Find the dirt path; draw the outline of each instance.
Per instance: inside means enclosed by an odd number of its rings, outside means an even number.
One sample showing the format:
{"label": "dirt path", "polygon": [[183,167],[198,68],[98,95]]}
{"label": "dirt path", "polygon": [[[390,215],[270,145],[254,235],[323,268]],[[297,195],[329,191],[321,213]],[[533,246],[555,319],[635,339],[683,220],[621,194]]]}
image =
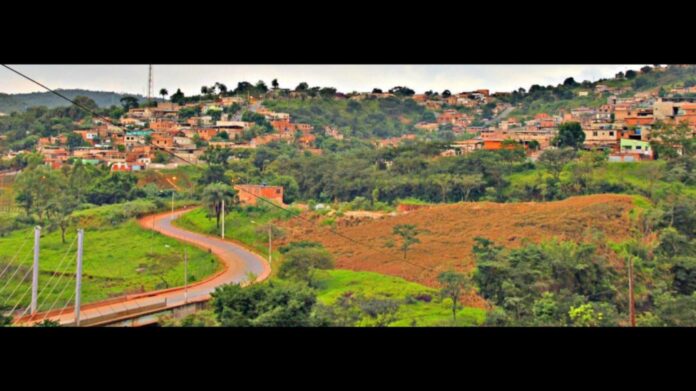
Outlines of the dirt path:
{"label": "dirt path", "polygon": [[[248,272],[255,273],[257,281],[263,280],[269,277],[271,271],[270,267],[264,258],[234,243],[217,238],[185,230],[172,225],[172,221],[192,209],[191,208],[176,211],[173,215],[169,212],[145,217],[138,220],[143,228],[154,230],[162,234],[193,245],[213,253],[223,263],[223,269],[214,275],[190,285],[186,289],[180,287],[125,296],[100,302],[91,303],[84,306],[81,312],[81,320],[86,322],[91,318],[115,315],[129,311],[133,311],[153,305],[163,304],[167,307],[174,307],[181,304],[186,300],[195,301],[208,299],[217,286],[233,283],[245,283]],[[71,324],[74,320],[74,308],[66,308],[63,312],[53,311],[46,317],[62,324]],[[16,323],[33,323],[42,320],[46,314],[38,314],[32,319],[26,317]]]}

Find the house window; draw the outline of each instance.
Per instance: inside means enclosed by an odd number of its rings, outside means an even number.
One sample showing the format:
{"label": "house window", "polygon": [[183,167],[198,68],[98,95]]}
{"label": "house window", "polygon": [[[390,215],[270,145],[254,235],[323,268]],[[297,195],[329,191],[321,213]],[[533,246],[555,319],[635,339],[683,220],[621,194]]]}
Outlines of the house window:
{"label": "house window", "polygon": [[610,137],[613,137],[614,136],[614,132],[612,131],[610,131],[609,134]]}
{"label": "house window", "polygon": [[593,136],[596,136],[594,137],[598,136],[598,132],[594,131],[593,134]]}

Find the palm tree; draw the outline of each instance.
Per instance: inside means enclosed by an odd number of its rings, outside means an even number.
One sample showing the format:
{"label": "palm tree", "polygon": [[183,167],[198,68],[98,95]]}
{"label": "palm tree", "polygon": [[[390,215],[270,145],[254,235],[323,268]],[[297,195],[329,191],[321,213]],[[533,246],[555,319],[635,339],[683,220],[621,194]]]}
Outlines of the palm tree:
{"label": "palm tree", "polygon": [[169,95],[168,90],[164,88],[160,89],[159,93],[163,98],[163,100],[166,100],[166,96]]}
{"label": "palm tree", "polygon": [[223,199],[227,207],[236,201],[236,193],[234,189],[228,185],[219,182],[208,185],[204,189],[202,195],[203,201],[207,204],[211,211],[214,211],[216,218],[216,227],[220,227],[220,218],[222,211]]}

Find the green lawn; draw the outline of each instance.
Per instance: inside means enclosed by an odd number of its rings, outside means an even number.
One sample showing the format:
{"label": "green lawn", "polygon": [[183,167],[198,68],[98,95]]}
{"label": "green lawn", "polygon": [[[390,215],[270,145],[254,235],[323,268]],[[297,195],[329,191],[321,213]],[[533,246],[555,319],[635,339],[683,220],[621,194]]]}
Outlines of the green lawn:
{"label": "green lawn", "polygon": [[[456,325],[452,320],[451,303],[449,299],[441,300],[439,293],[436,289],[431,288],[396,277],[370,272],[360,272],[337,269],[317,272],[318,290],[318,301],[324,304],[332,304],[338,298],[347,292],[351,292],[358,296],[388,298],[402,301],[398,315],[398,320],[390,326],[476,326],[482,324],[485,319],[485,310],[467,307],[458,309]],[[430,297],[430,303],[421,299]]]}
{"label": "green lawn", "polygon": [[[96,301],[123,294],[184,285],[183,248],[187,247],[189,258],[189,282],[197,281],[219,270],[221,266],[210,254],[191,246],[184,246],[175,240],[142,228],[133,218],[123,223],[85,230],[83,286],[82,295],[84,303]],[[47,310],[57,298],[56,308],[61,308],[64,303],[71,298],[74,291],[74,276],[76,265],[76,231],[73,227],[68,233],[66,245],[61,242],[60,231],[45,233],[41,240],[40,275],[40,310]],[[14,295],[10,295],[32,263],[33,228],[15,231],[0,240],[0,273],[21,247],[17,261],[22,266],[13,279],[9,280],[13,267],[0,281],[0,289],[10,280],[9,286],[0,294],[0,305],[7,301],[11,308],[29,288],[31,277],[17,289]],[[48,281],[54,271],[70,273],[61,278],[55,276],[49,286]],[[28,293],[22,301],[20,307],[28,305],[30,301]],[[58,280],[57,288],[53,288]]]}

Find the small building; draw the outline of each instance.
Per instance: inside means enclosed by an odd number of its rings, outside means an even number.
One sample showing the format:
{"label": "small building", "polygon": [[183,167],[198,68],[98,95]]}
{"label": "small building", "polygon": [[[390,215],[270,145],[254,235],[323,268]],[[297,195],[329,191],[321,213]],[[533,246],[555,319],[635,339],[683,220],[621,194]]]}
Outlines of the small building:
{"label": "small building", "polygon": [[[237,192],[238,197],[241,205],[248,206],[254,206],[258,204],[260,198],[264,198],[271,202],[281,205],[283,205],[283,186],[252,185],[248,184],[246,185],[235,185],[234,188]],[[262,205],[265,202],[261,201]]]}
{"label": "small building", "polygon": [[653,152],[649,142],[645,141],[630,139],[626,139],[622,138],[620,141],[620,153],[626,153],[637,154],[643,160],[648,159],[652,159],[653,155]]}

